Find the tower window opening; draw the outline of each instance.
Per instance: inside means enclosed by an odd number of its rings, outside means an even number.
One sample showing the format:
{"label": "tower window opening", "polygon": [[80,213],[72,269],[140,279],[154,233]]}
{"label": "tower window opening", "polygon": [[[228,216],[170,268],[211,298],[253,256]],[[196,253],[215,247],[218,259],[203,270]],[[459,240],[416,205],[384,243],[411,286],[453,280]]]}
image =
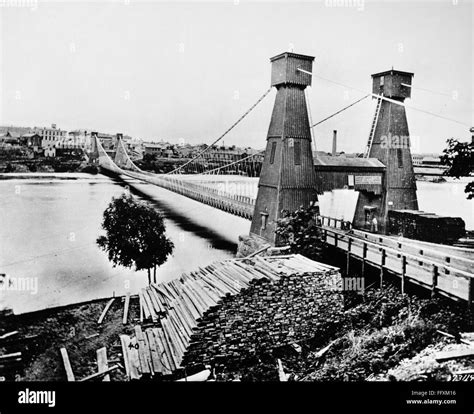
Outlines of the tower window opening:
{"label": "tower window opening", "polygon": [[274,142],[272,144],[270,156],[270,164],[273,164],[274,162],[275,154],[276,150],[276,146],[277,144],[278,143]]}
{"label": "tower window opening", "polygon": [[380,86],[384,86],[384,76],[381,76],[380,79]]}
{"label": "tower window opening", "polygon": [[300,165],[301,163],[301,143],[298,139],[294,144],[294,164],[296,165]]}
{"label": "tower window opening", "polygon": [[399,148],[397,150],[397,157],[398,163],[398,167],[401,168],[403,167],[403,157],[402,150],[403,149]]}

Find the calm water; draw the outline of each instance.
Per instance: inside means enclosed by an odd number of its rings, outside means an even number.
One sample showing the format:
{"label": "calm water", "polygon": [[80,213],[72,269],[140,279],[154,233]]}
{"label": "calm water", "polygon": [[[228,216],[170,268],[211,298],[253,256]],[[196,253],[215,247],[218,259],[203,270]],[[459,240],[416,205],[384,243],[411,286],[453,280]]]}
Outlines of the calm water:
{"label": "calm water", "polygon": [[[135,292],[147,284],[146,271],[139,272],[121,267],[112,268],[105,253],[98,248],[95,241],[101,231],[100,225],[103,212],[113,196],[120,195],[125,189],[107,177],[99,175],[69,174],[61,179],[51,176],[44,178],[0,180],[0,273],[5,273],[13,281],[8,290],[0,290],[0,307],[8,306],[18,313],[93,299],[123,294],[127,291]],[[249,222],[173,194],[150,185],[140,185],[141,189],[155,197],[166,218],[167,233],[175,245],[174,255],[157,271],[157,280],[167,280],[216,260],[232,257],[235,253],[238,234],[248,232]],[[22,290],[18,290],[19,278],[23,278]]]}
{"label": "calm water", "polygon": [[[125,190],[123,186],[104,176],[92,176],[84,174],[52,174],[38,178],[0,180],[0,273],[5,273],[13,280],[24,278],[23,290],[14,290],[19,286],[11,285],[8,291],[0,290],[0,308],[5,306],[12,307],[17,313],[115,295],[122,295],[127,291],[135,292],[147,284],[146,272],[140,272],[120,267],[112,268],[105,253],[98,248],[95,241],[101,231],[100,225],[103,212],[113,196],[119,195]],[[250,221],[228,214],[152,185],[130,181],[144,194],[152,199],[155,205],[165,215],[168,235],[175,244],[174,254],[157,272],[158,280],[169,280],[213,261],[233,257],[239,235],[249,233]],[[463,190],[466,182],[432,183],[418,181],[418,194],[420,209],[441,214],[462,216],[466,223],[467,228],[474,229],[474,202],[466,200]],[[215,186],[251,196],[256,194],[257,179],[229,177],[223,184],[216,182]],[[320,200],[322,209],[325,202],[321,196]]]}

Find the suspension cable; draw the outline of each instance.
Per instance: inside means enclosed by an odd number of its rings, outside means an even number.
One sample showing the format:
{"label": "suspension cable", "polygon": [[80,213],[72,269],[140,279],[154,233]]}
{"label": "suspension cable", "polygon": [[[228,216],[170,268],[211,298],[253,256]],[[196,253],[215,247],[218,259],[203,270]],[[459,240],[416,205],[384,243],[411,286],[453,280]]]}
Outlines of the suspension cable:
{"label": "suspension cable", "polygon": [[322,123],[340,113],[351,107],[370,96],[372,95],[370,94],[368,94],[354,102],[338,111],[323,119],[316,123],[311,126],[311,128],[313,128],[318,125]]}
{"label": "suspension cable", "polygon": [[201,156],[205,152],[208,150],[223,138],[236,126],[264,99],[270,92],[273,88],[271,86],[244,114],[233,124],[218,138],[213,142],[206,148],[201,151],[194,157],[190,160],[184,164],[168,173],[165,175],[171,174],[183,168]]}
{"label": "suspension cable", "polygon": [[[312,125],[313,120],[312,119],[312,113],[308,95],[310,95],[307,93],[307,89],[304,90],[306,99],[307,111],[310,125]],[[313,144],[314,148],[314,152],[315,151],[317,150],[316,143],[315,135],[313,130],[311,126],[310,129],[310,131]]]}
{"label": "suspension cable", "polygon": [[265,151],[260,151],[260,152],[253,154],[233,162],[225,165],[208,171],[203,173],[204,174],[209,174],[213,173],[213,172],[230,166],[246,160],[250,158],[255,157],[257,156],[265,153]]}
{"label": "suspension cable", "polygon": [[[471,126],[461,121],[451,118],[416,107],[410,105],[410,107],[404,103],[390,99],[386,97],[377,94],[369,93],[374,97],[379,97],[385,100],[413,110],[428,114],[433,116],[459,124],[464,126],[471,127]],[[343,87],[361,92],[366,93],[366,91],[338,82],[325,78],[315,74],[312,75],[326,81]]]}

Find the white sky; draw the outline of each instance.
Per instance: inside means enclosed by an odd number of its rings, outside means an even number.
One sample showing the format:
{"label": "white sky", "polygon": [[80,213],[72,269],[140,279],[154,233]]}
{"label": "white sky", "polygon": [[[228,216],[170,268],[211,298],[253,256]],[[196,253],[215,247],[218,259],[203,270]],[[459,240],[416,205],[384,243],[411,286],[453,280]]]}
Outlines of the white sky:
{"label": "white sky", "polygon": [[[294,52],[316,56],[313,71],[316,75],[365,91],[371,90],[370,74],[392,68],[414,72],[413,86],[445,93],[448,97],[414,89],[408,104],[473,126],[473,4],[468,1],[445,0],[417,2],[399,2],[335,0],[299,2],[251,1],[202,2],[114,1],[82,2],[61,1],[36,3],[32,0],[0,0],[1,94],[0,125],[43,126],[53,123],[64,129],[83,128],[113,133],[120,132],[145,139],[185,140],[191,143],[210,142],[230,126],[270,86],[270,57],[294,47]],[[348,152],[363,151],[368,136],[374,104],[367,100],[316,128],[318,149],[330,150],[333,128],[338,130],[339,149]],[[470,140],[468,127],[408,109],[407,114],[415,152],[440,152],[449,136]],[[314,123],[360,97],[362,93],[314,78],[313,87],[308,90]],[[224,143],[264,148],[275,91],[225,139]],[[339,1],[348,7],[327,7]],[[31,7],[16,7],[20,1]],[[458,93],[457,101],[449,96]]]}

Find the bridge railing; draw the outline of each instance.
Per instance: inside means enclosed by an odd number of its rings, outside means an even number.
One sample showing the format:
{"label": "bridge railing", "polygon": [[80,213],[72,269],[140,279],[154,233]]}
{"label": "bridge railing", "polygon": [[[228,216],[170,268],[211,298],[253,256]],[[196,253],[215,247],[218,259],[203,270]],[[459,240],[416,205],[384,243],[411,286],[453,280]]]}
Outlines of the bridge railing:
{"label": "bridge railing", "polygon": [[401,278],[402,291],[405,291],[405,284],[407,280],[430,289],[433,295],[439,293],[445,296],[458,299],[466,300],[471,306],[474,298],[474,278],[473,267],[469,266],[466,259],[451,256],[450,261],[442,260],[442,255],[434,254],[432,258],[418,252],[414,252],[411,246],[402,243],[401,246],[393,246],[388,239],[377,242],[353,233],[344,233],[339,230],[323,226],[322,229],[326,243],[346,251],[348,256],[348,264],[350,257],[355,257],[380,269],[381,284],[383,280],[384,271],[389,271]]}
{"label": "bridge railing", "polygon": [[121,140],[119,146],[120,157],[116,158],[122,165],[117,165],[108,155],[103,148],[99,140],[96,137],[96,143],[99,161],[99,165],[104,168],[117,174],[125,175],[135,179],[156,185],[203,203],[244,218],[251,219],[253,214],[255,200],[249,197],[219,190],[208,185],[187,181],[177,174],[173,175],[159,175],[142,170],[132,162]]}

